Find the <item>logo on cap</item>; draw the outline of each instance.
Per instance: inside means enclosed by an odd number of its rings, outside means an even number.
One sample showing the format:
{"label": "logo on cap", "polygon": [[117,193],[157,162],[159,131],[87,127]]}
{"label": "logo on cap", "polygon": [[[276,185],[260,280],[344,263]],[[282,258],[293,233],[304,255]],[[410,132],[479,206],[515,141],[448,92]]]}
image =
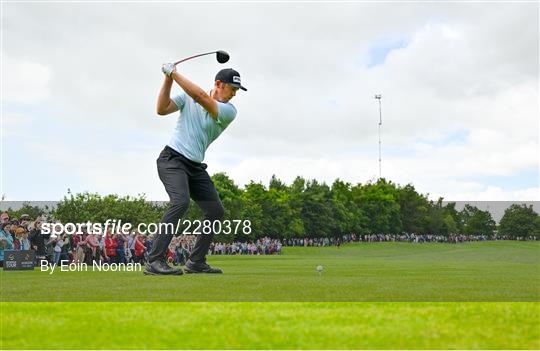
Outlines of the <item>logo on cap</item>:
{"label": "logo on cap", "polygon": [[246,87],[241,86],[241,81],[240,74],[236,71],[230,68],[226,69],[224,69],[218,72],[215,78],[216,82],[218,80],[225,83],[233,84],[238,88],[243,89],[241,90],[247,91]]}

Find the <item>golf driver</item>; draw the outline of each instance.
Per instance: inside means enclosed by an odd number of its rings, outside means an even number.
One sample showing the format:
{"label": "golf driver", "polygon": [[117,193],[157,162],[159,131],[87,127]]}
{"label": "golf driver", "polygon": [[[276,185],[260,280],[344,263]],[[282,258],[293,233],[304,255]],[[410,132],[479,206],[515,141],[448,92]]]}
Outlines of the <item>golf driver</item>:
{"label": "golf driver", "polygon": [[228,53],[224,51],[220,50],[216,51],[195,55],[184,59],[183,59],[174,63],[174,65],[175,65],[197,57],[213,54],[215,53],[216,55],[217,61],[222,64],[227,62],[228,61],[230,57]]}

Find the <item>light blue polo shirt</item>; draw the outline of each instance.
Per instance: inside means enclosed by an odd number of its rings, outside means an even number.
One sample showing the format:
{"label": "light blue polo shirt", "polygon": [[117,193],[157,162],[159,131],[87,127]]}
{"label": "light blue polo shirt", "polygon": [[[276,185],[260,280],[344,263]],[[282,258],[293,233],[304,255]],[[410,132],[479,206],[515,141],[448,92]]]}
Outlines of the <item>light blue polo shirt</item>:
{"label": "light blue polo shirt", "polygon": [[180,111],[180,115],[168,146],[172,148],[190,160],[200,163],[204,160],[205,152],[210,144],[220,135],[235,118],[237,111],[235,107],[230,103],[224,103],[217,101],[218,107],[218,113],[217,120],[213,119],[209,113],[199,104],[192,98],[183,91],[181,94],[172,98]]}

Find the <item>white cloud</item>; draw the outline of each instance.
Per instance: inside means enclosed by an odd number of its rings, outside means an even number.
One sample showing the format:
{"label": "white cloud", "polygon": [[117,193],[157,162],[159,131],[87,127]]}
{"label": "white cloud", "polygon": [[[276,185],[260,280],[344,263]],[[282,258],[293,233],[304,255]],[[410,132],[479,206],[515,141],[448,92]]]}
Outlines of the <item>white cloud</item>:
{"label": "white cloud", "polygon": [[[452,190],[450,190],[444,194],[436,194],[439,196],[443,196],[448,201],[540,201],[540,187],[534,187],[510,191],[494,186],[486,186],[482,184],[461,183],[457,182],[453,184]],[[434,196],[435,199],[438,196]]]}
{"label": "white cloud", "polygon": [[[74,134],[85,135],[78,143],[56,134],[55,145],[63,161],[50,170],[68,184],[75,179],[88,190],[131,193],[146,192],[150,198],[165,198],[155,171],[154,159],[169,138],[176,116],[155,118],[155,101],[162,79],[159,69],[162,62],[217,48],[231,52],[230,66],[238,68],[249,91],[239,93],[233,101],[240,112],[237,119],[206,153],[211,172],[226,170],[239,184],[252,179],[267,181],[273,173],[288,182],[297,175],[331,182],[336,178],[362,183],[378,175],[377,136],[378,108],[372,94],[383,93],[383,175],[399,183],[413,182],[421,191],[450,196],[508,198],[531,196],[530,184],[513,184],[522,190],[495,189],[469,180],[491,175],[509,176],[538,167],[538,4],[399,4],[235,4],[88,4],[9,4],[5,4],[5,72],[12,72],[4,80],[7,107],[19,109],[14,114],[29,115],[25,103],[41,100],[43,110],[56,111],[50,125],[69,125]],[[363,56],[373,44],[386,38],[410,38],[407,47],[391,51],[384,64],[368,69]],[[206,57],[181,65],[180,70],[204,88],[210,88],[214,74],[221,66]],[[437,142],[456,130],[468,132],[467,142],[448,145]],[[123,139],[122,149],[104,139],[117,131],[138,136]],[[99,167],[83,170],[75,160],[83,153],[88,160],[103,160]],[[136,152],[128,150],[141,144],[140,134],[151,140],[163,140]],[[223,23],[223,17],[241,16],[242,25]],[[15,120],[6,118],[3,128],[14,129]],[[28,138],[36,140],[36,130],[27,128]],[[183,21],[163,14],[181,13]],[[387,150],[403,150],[398,157]]]}
{"label": "white cloud", "polygon": [[23,61],[19,62],[12,58],[8,58],[3,63],[4,66],[2,70],[4,74],[3,81],[3,87],[4,91],[3,98],[7,103],[15,103],[38,104],[49,98],[51,94],[50,87],[52,76],[52,72],[51,68],[43,64],[37,62]]}

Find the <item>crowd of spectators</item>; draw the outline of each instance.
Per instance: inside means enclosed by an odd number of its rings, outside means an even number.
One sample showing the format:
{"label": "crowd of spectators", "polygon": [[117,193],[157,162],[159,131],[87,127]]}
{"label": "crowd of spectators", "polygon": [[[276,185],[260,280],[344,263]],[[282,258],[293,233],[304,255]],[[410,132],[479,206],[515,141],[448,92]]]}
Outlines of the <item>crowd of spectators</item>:
{"label": "crowd of spectators", "polygon": [[212,243],[209,250],[209,254],[214,255],[264,255],[281,254],[282,247],[283,245],[280,240],[265,237],[253,241],[226,243]]}
{"label": "crowd of spectators", "polygon": [[44,246],[44,240],[40,235],[39,226],[39,222],[32,222],[29,215],[23,215],[18,219],[11,219],[8,214],[5,212],[0,214],[0,262],[3,263],[4,257],[4,250],[25,250],[43,248]]}
{"label": "crowd of spectators", "polygon": [[52,263],[58,264],[62,259],[75,263],[85,263],[91,266],[94,261],[104,263],[144,263],[146,253],[151,246],[151,241],[146,236],[135,233],[129,235],[105,233],[106,235],[91,234],[83,227],[82,233],[73,235],[63,234],[57,236],[45,235],[41,233],[42,218],[32,221],[28,215],[23,215],[18,219],[11,219],[5,211],[0,216],[0,261],[3,265],[4,255],[4,250],[34,250],[38,261],[45,259]]}
{"label": "crowd of spectators", "polygon": [[[217,242],[212,242],[210,245],[208,255],[263,255],[280,254],[282,246],[283,246],[279,240],[265,237],[254,241],[238,242],[225,243]],[[183,265],[187,261],[189,254],[192,250],[195,244],[196,239],[196,235],[181,235],[172,239],[167,252],[167,258],[168,262],[177,265]]]}
{"label": "crowd of spectators", "polygon": [[168,262],[177,265],[184,265],[188,258],[189,254],[192,250],[195,244],[196,235],[181,235],[172,238],[171,242],[169,245],[167,253],[167,258]]}
{"label": "crowd of spectators", "polygon": [[[452,234],[446,236],[440,235],[424,234],[404,233],[402,234],[378,234],[364,235],[360,236],[360,240],[366,242],[401,242],[424,243],[428,242],[447,243],[459,243],[475,241],[502,240],[511,240],[513,239],[505,235],[474,235]],[[526,240],[533,241],[537,239],[533,236],[528,237],[523,237],[515,238],[515,240]]]}
{"label": "crowd of spectators", "polygon": [[[66,234],[55,236],[41,234],[41,217],[31,221],[30,215],[22,215],[17,219],[10,219],[9,214],[5,212],[0,215],[0,265],[4,262],[4,250],[35,250],[37,260],[45,259],[52,263],[57,263],[61,260],[92,265],[94,261],[105,263],[144,263],[152,245],[152,237],[136,233],[130,235],[106,233],[106,235],[90,234],[83,228],[83,233],[70,235]],[[310,247],[339,246],[344,243],[353,242],[400,242],[423,243],[429,242],[446,243],[459,243],[473,241],[500,240],[509,240],[509,237],[496,235],[492,236],[482,235],[422,235],[410,233],[400,234],[379,234],[363,235],[349,234],[337,237],[309,238],[296,238],[278,239],[266,237],[248,241],[227,243],[215,242],[211,243],[208,255],[264,255],[281,254],[284,246],[301,246]],[[171,263],[177,265],[184,265],[195,244],[196,236],[192,235],[181,235],[172,239],[167,254],[167,260]],[[537,240],[534,236],[516,240]]]}
{"label": "crowd of spectators", "polygon": [[339,237],[333,237],[329,238],[325,237],[319,238],[295,238],[283,239],[283,246],[315,246],[319,247],[324,246],[339,246],[343,243],[354,242],[358,241],[358,235],[354,234],[349,234]]}
{"label": "crowd of spectators", "polygon": [[94,261],[102,263],[144,263],[145,259],[145,254],[151,244],[146,236],[135,233],[129,235],[121,234],[112,235],[109,231],[105,236],[96,234],[90,234],[83,229],[83,233],[70,235],[65,234],[55,237],[47,236],[45,243],[45,252],[36,251],[36,256],[45,258],[51,262],[58,264],[60,260],[65,260],[76,263],[85,263],[91,266]]}

